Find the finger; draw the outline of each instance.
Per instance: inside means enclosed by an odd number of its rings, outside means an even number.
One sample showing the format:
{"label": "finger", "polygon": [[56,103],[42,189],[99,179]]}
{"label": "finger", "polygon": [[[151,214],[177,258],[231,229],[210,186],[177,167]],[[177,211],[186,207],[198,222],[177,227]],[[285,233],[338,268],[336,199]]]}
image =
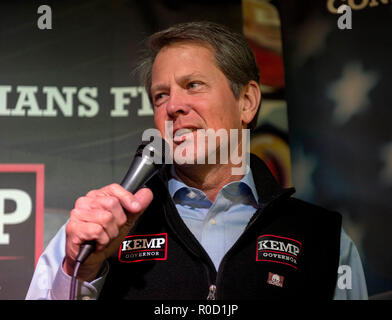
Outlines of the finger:
{"label": "finger", "polygon": [[88,209],[92,208],[92,198],[87,198],[89,197],[81,196],[83,197],[79,197],[75,202],[74,206],[75,208],[84,209],[88,210]]}
{"label": "finger", "polygon": [[[87,211],[95,209],[105,210],[111,212],[115,219],[118,226],[119,226],[125,223],[126,219],[125,213],[121,204],[120,199],[114,196],[110,196],[104,193],[100,193],[96,191],[93,192],[89,192],[87,196],[78,198],[75,204],[75,209],[80,209],[79,213],[80,212]],[[89,216],[91,220],[96,222],[93,216]]]}
{"label": "finger", "polygon": [[111,240],[117,237],[119,233],[119,229],[126,221],[126,216],[124,212],[121,213],[121,219],[118,219],[114,213],[106,210],[98,209],[89,209],[91,210],[77,209],[78,208],[71,210],[71,217],[81,222],[90,223],[94,223],[100,225],[106,232]]}
{"label": "finger", "polygon": [[104,211],[111,213],[111,216],[108,216],[104,213],[101,218],[103,219],[102,222],[103,223],[111,221],[111,218],[114,219],[114,223],[118,226],[123,225],[126,221],[126,215],[120,200],[116,197],[112,196],[103,196],[92,199],[93,204],[94,203],[92,207],[95,208],[100,209],[104,212]]}
{"label": "finger", "polygon": [[152,191],[148,188],[143,188],[141,189],[135,193],[134,198],[134,202],[133,202],[135,205],[135,200],[136,200],[138,205],[134,206],[135,210],[139,210],[139,212],[143,212],[149,205],[152,201],[153,199],[153,195]]}
{"label": "finger", "polygon": [[100,197],[111,196],[117,198],[120,202],[121,206],[125,208],[127,210],[133,212],[137,210],[139,205],[134,203],[134,195],[118,184],[111,184],[100,189],[91,191],[87,194],[89,198],[90,197],[95,197],[99,198]]}
{"label": "finger", "polygon": [[81,244],[87,241],[95,241],[97,245],[96,249],[99,251],[106,247],[110,242],[110,237],[102,226],[95,223],[79,221],[77,222],[70,220],[66,228],[68,246],[71,250],[75,258],[79,250]]}
{"label": "finger", "polygon": [[94,240],[96,243],[96,250],[99,251],[103,250],[106,246],[110,243],[111,239],[110,237],[103,226],[98,224],[91,223],[87,223],[85,227],[85,229],[86,235],[91,239],[86,239],[86,241],[89,240]]}
{"label": "finger", "polygon": [[112,184],[105,187],[99,190],[100,191],[94,194],[101,192],[104,194],[113,196],[119,199],[121,206],[126,210],[131,213],[135,214],[143,212],[151,202],[153,198],[152,191],[147,188],[143,188],[134,194],[131,193],[118,184]]}

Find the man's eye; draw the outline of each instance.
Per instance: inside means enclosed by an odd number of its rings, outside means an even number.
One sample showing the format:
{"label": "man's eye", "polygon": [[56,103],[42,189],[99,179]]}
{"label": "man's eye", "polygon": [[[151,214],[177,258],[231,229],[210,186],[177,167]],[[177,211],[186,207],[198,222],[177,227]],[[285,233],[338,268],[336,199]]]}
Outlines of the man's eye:
{"label": "man's eye", "polygon": [[159,93],[155,95],[154,98],[154,102],[160,102],[158,101],[162,99],[167,95],[163,93]]}
{"label": "man's eye", "polygon": [[188,83],[188,87],[189,89],[193,89],[198,87],[202,85],[201,84],[200,82],[193,81],[195,82],[192,82]]}

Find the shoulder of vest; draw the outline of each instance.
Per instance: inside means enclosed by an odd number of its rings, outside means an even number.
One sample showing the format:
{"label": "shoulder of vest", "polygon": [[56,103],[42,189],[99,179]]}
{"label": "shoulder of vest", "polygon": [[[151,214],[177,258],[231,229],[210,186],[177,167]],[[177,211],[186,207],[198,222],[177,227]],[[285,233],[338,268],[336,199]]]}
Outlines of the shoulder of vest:
{"label": "shoulder of vest", "polygon": [[304,218],[308,218],[314,220],[319,220],[324,221],[326,220],[340,224],[342,217],[340,213],[336,211],[333,211],[319,205],[302,200],[294,197],[289,197],[291,198],[286,199],[286,206],[289,206],[291,212]]}

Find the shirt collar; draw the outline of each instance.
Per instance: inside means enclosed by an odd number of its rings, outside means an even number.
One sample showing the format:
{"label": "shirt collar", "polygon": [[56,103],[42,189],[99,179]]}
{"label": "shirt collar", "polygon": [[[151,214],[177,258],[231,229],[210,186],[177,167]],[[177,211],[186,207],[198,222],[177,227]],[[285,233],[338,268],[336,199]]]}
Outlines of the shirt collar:
{"label": "shirt collar", "polygon": [[[241,196],[246,197],[253,202],[254,200],[257,205],[259,200],[254,181],[252,172],[250,168],[240,181],[235,181],[231,182],[223,187],[221,191],[230,196]],[[185,197],[193,199],[196,201],[209,201],[203,192],[199,189],[190,187],[180,180],[175,171],[174,166],[172,165],[170,169],[171,175],[168,182],[168,189],[171,196],[175,201],[179,198],[182,199]]]}

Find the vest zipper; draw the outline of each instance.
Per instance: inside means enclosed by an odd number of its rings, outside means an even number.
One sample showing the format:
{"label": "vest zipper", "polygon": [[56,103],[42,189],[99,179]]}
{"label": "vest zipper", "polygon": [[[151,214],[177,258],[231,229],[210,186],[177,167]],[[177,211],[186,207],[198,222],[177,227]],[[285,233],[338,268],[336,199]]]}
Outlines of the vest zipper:
{"label": "vest zipper", "polygon": [[216,285],[210,285],[209,288],[209,292],[207,298],[207,300],[216,300]]}
{"label": "vest zipper", "polygon": [[[230,253],[244,235],[258,219],[260,216],[262,212],[264,212],[278,199],[280,199],[286,196],[290,196],[295,192],[295,188],[289,188],[284,190],[283,191],[283,192],[266,203],[263,207],[259,207],[259,212],[254,215],[237,241],[229,250],[223,257],[218,270],[217,271],[216,281],[216,285],[211,285],[210,285],[209,289],[209,293],[206,300],[216,300],[216,286],[220,281],[222,270]],[[211,299],[209,299],[209,297],[214,297]]]}

